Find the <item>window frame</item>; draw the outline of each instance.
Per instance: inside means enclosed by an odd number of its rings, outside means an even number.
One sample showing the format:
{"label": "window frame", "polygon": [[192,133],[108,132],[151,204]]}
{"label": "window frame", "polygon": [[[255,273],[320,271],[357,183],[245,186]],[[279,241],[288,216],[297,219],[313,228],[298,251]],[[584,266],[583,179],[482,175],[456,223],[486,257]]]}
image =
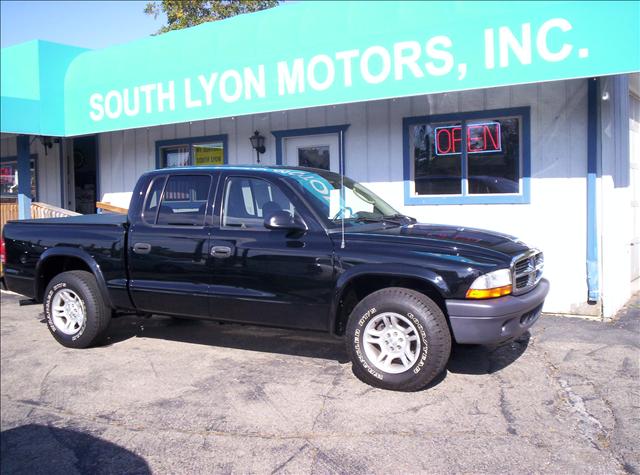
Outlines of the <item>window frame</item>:
{"label": "window frame", "polygon": [[345,174],[346,164],[345,166],[346,158],[345,153],[346,149],[345,144],[347,131],[351,124],[348,123],[344,124],[302,128],[271,131],[275,139],[276,165],[283,165],[284,156],[283,145],[284,139],[288,138],[321,135],[338,134],[338,142],[339,152],[342,157],[341,169],[337,173]]}
{"label": "window frame", "polygon": [[[530,106],[519,107],[434,115],[405,117],[402,122],[403,158],[404,202],[405,206],[427,205],[468,204],[530,204],[530,187],[531,169],[530,150],[531,146],[530,125]],[[414,187],[414,165],[411,152],[409,127],[418,124],[459,121],[464,132],[466,132],[466,125],[469,121],[481,119],[492,119],[516,116],[521,117],[521,159],[519,164],[520,170],[520,193],[472,194],[468,193],[467,147],[462,147],[461,152],[462,172],[460,180],[462,193],[454,195],[417,195],[412,191]]]}
{"label": "window frame", "polygon": [[175,169],[186,168],[184,167],[167,167],[162,165],[162,148],[174,146],[183,146],[188,147],[189,153],[189,167],[200,167],[194,164],[193,147],[200,144],[204,144],[214,142],[222,142],[223,146],[223,165],[228,164],[228,134],[220,134],[217,135],[179,138],[175,139],[159,140],[155,141],[155,169],[161,169],[170,168]]}

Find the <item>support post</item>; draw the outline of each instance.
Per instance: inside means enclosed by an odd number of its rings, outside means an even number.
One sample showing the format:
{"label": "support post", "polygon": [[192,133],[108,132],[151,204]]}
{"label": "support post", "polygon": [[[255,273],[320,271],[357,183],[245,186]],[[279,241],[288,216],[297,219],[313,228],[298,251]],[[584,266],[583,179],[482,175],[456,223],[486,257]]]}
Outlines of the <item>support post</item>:
{"label": "support post", "polygon": [[598,168],[598,125],[599,79],[588,79],[588,107],[587,179],[587,253],[586,257],[587,271],[588,303],[597,303],[600,299],[600,268],[598,238],[599,240],[597,213],[597,190]]}
{"label": "support post", "polygon": [[17,138],[17,161],[18,183],[18,219],[31,219],[31,187],[30,152],[30,135],[19,135]]}

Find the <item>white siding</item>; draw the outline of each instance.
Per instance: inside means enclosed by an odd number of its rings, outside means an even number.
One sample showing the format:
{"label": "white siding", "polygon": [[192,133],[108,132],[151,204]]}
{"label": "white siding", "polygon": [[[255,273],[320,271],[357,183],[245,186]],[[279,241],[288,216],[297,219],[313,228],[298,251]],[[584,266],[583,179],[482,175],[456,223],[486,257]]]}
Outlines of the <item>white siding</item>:
{"label": "white siding", "polygon": [[[629,118],[637,118],[640,114],[638,110],[638,101],[631,101],[626,83],[619,77],[608,77],[601,80],[601,98],[608,92],[609,98],[601,102],[601,152],[602,168],[599,192],[599,225],[602,233],[600,245],[602,264],[601,283],[604,317],[611,317],[628,299],[634,286],[631,281],[632,267],[632,257],[637,260],[637,254],[632,255],[632,243],[634,239],[634,200],[630,177],[630,172],[635,171],[630,166],[631,160],[637,164],[637,154],[631,159],[630,153],[635,152],[629,146],[629,133],[633,132],[634,124],[629,122]],[[622,101],[629,101],[624,107],[628,108],[630,117],[621,117],[619,110]],[[636,290],[639,282],[635,282]]]}

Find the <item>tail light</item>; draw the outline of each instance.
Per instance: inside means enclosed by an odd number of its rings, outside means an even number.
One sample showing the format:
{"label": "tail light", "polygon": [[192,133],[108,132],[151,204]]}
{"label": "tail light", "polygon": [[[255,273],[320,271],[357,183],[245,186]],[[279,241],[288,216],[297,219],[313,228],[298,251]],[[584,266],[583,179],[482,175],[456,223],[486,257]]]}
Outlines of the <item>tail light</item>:
{"label": "tail light", "polygon": [[5,243],[4,238],[0,237],[0,264],[4,266],[4,265],[6,262],[6,256]]}

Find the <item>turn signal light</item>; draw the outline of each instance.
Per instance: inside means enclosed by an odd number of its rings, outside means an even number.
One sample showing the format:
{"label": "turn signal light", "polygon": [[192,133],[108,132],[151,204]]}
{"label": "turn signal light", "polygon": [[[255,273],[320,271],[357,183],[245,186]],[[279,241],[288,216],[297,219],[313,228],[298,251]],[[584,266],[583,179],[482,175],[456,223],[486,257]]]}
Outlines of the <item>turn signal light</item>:
{"label": "turn signal light", "polygon": [[479,299],[494,298],[503,296],[511,294],[512,290],[512,285],[501,286],[501,287],[486,289],[469,289],[466,294],[466,298],[473,299]]}

